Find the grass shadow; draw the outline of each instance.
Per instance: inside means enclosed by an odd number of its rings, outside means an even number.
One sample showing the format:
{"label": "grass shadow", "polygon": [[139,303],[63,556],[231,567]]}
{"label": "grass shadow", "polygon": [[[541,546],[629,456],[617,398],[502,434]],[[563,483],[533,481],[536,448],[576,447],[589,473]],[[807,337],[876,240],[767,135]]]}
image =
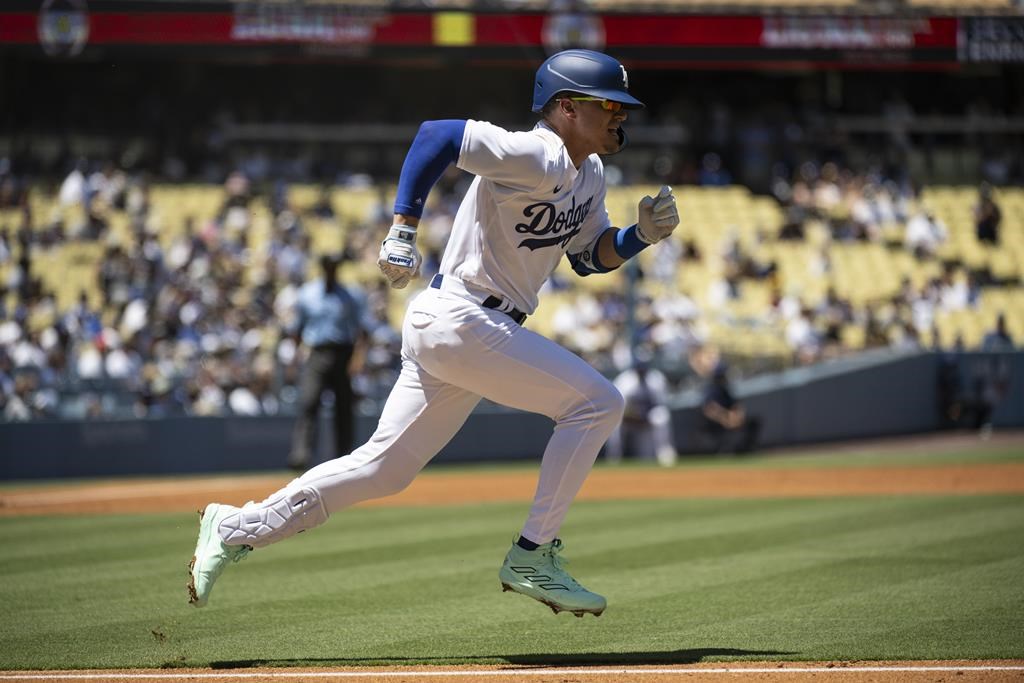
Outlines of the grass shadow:
{"label": "grass shadow", "polygon": [[693,648],[670,651],[582,653],[542,653],[503,655],[480,655],[461,657],[427,657],[271,659],[214,661],[209,665],[214,669],[334,665],[341,666],[356,666],[396,664],[405,665],[424,664],[428,665],[488,663],[505,663],[528,667],[573,666],[648,665],[694,664],[710,658],[750,658],[794,655],[799,653],[770,650],[752,650],[733,648]]}

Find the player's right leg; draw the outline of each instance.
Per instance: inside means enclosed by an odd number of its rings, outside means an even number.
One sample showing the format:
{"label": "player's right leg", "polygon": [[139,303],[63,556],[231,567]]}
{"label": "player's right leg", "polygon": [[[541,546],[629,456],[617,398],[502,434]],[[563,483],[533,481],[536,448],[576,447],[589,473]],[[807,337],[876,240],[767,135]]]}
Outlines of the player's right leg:
{"label": "player's right leg", "polygon": [[556,610],[599,615],[605,610],[605,598],[581,586],[564,568],[566,560],[559,554],[563,543],[556,537],[571,503],[583,483],[605,441],[622,418],[625,401],[614,385],[579,357],[550,340],[516,324],[504,314],[428,289],[420,311],[412,314],[411,325],[421,325],[420,333],[410,337],[409,351],[432,375],[501,404],[546,415],[556,424],[543,455],[536,495],[520,537],[525,543],[512,546],[498,575],[504,588],[541,601]]}
{"label": "player's right leg", "polygon": [[197,607],[203,607],[207,602],[214,583],[227,565],[232,562],[238,562],[246,556],[252,548],[246,545],[226,546],[218,532],[219,522],[238,509],[231,506],[210,503],[200,514],[200,524],[199,535],[195,551],[189,566],[190,579],[187,585],[190,603]]}
{"label": "player's right leg", "polygon": [[211,503],[203,514],[195,556],[190,566],[189,594],[191,603],[198,607],[205,606],[214,583],[227,564],[238,561],[251,549],[267,546],[324,523],[330,514],[360,501],[392,494],[404,489],[422,468],[457,432],[479,400],[479,396],[440,381],[428,374],[415,362],[405,358],[401,374],[384,407],[377,429],[369,441],[349,455],[321,463],[259,503],[252,502],[241,508]]}

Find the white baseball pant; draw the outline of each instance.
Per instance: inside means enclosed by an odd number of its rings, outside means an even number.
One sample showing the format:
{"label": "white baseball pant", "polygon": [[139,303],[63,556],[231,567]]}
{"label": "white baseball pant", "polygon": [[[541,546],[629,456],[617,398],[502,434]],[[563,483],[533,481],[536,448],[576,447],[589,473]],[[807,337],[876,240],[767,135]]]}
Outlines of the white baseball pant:
{"label": "white baseball pant", "polygon": [[[579,357],[546,338],[518,325],[503,313],[477,304],[483,297],[465,291],[454,278],[445,277],[446,291],[428,288],[414,298],[408,309],[403,328],[403,362],[401,374],[385,405],[377,429],[369,441],[349,455],[316,466],[261,503],[250,503],[245,509],[254,519],[271,517],[277,523],[251,525],[257,537],[266,527],[268,544],[325,521],[328,515],[360,501],[397,493],[409,485],[421,469],[456,434],[482,396],[503,405],[548,416],[557,423],[542,458],[538,487],[521,536],[543,545],[555,538],[571,504],[590,470],[601,447],[621,419],[625,402],[614,385]],[[303,501],[319,498],[322,513],[303,515],[303,522],[279,519],[281,499]],[[224,537],[227,543],[240,543],[241,539]]]}

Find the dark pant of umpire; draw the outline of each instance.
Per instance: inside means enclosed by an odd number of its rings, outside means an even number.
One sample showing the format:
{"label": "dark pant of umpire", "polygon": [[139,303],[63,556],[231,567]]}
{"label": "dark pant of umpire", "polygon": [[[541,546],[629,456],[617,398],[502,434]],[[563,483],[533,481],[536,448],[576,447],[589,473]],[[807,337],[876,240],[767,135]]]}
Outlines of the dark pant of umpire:
{"label": "dark pant of umpire", "polygon": [[705,416],[701,416],[700,430],[710,442],[712,453],[733,453],[737,454],[748,453],[755,448],[761,428],[761,420],[755,416],[748,416],[742,425],[733,429],[729,429]]}
{"label": "dark pant of umpire", "polygon": [[332,344],[315,347],[311,352],[301,376],[299,399],[300,413],[293,433],[292,448],[287,461],[288,465],[295,469],[305,469],[313,462],[316,451],[321,396],[325,390],[331,390],[335,398],[333,408],[334,458],[348,454],[352,448],[354,399],[348,368],[353,352],[353,344]]}

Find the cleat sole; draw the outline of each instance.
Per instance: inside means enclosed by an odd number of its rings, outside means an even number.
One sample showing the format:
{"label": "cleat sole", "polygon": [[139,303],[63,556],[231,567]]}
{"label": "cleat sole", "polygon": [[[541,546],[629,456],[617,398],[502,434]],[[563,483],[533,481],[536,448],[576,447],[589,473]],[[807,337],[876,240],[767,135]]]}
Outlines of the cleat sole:
{"label": "cleat sole", "polygon": [[[194,554],[188,564],[189,580],[186,586],[189,596],[189,604],[198,605],[199,600],[195,585],[195,578],[193,572],[197,557]],[[201,523],[205,513],[205,510],[197,510]]]}
{"label": "cleat sole", "polygon": [[598,611],[584,610],[586,609],[574,610],[568,609],[553,602],[539,598],[536,598],[528,594],[520,592],[505,582],[501,582],[503,592],[513,592],[535,600],[549,607],[556,616],[563,611],[570,612],[580,619],[585,614],[592,614],[596,617],[600,617],[604,610]]}
{"label": "cleat sole", "polygon": [[194,555],[188,565],[189,575],[189,580],[186,586],[189,594],[189,604],[195,604],[198,602],[198,596],[195,588],[194,577],[192,573],[196,559]]}

